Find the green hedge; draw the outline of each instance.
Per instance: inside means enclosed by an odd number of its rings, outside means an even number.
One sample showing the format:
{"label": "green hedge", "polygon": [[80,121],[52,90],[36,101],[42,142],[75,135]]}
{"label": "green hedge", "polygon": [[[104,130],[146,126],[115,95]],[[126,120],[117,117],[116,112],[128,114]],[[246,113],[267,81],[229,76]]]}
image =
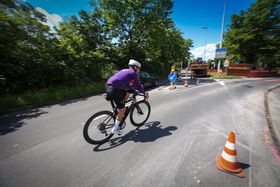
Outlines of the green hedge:
{"label": "green hedge", "polygon": [[219,73],[213,72],[208,72],[208,76],[209,75],[214,78],[219,79],[237,79],[242,78],[240,76],[228,75],[224,73],[221,73],[221,75],[217,74]]}
{"label": "green hedge", "polygon": [[97,83],[93,83],[85,85],[74,86],[68,87],[52,87],[39,90],[28,91],[21,94],[17,94],[13,95],[10,94],[6,95],[0,95],[0,113],[10,112],[13,108],[14,109],[25,107],[32,107],[41,106],[41,105],[54,103],[69,99],[79,98],[80,97],[87,96],[99,93],[102,93],[105,89],[105,83],[103,82],[99,82]]}

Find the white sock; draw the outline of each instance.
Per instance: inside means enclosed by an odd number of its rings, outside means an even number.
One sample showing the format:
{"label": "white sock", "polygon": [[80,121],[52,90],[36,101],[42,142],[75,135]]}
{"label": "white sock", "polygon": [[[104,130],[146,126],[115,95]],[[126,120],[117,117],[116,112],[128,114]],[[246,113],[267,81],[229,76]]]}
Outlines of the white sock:
{"label": "white sock", "polygon": [[120,121],[116,119],[115,122],[113,129],[119,128],[118,127],[119,125],[121,121]]}

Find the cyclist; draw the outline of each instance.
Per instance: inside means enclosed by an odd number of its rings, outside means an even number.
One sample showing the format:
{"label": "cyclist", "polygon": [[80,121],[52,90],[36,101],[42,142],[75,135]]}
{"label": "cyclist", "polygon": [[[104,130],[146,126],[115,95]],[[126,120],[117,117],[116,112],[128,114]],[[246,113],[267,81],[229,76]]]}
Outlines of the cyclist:
{"label": "cyclist", "polygon": [[114,101],[117,107],[118,111],[114,126],[113,127],[111,133],[117,133],[121,136],[121,131],[119,127],[119,125],[121,122],[125,112],[125,100],[128,98],[129,94],[127,90],[128,86],[133,81],[136,87],[136,90],[144,94],[147,99],[149,97],[148,93],[146,93],[143,87],[140,82],[140,80],[138,76],[139,70],[140,72],[141,65],[138,61],[131,59],[128,64],[129,68],[130,69],[123,69],[119,71],[109,78],[107,82],[106,91],[107,95]]}

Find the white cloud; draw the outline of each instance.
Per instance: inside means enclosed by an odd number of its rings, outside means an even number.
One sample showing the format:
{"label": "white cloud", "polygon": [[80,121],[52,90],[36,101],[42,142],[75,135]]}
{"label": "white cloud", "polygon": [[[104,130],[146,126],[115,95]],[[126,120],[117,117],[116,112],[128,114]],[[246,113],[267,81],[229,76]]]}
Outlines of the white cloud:
{"label": "white cloud", "polygon": [[59,22],[61,22],[63,20],[59,15],[55,14],[50,14],[45,10],[39,7],[37,7],[36,10],[46,16],[46,20],[48,21],[44,22],[43,23],[43,24],[48,25],[51,29],[52,31],[53,29],[53,27],[58,26]]}
{"label": "white cloud", "polygon": [[200,58],[204,59],[204,51],[205,53],[205,57],[206,61],[209,59],[214,59],[215,57],[216,44],[207,44],[206,47],[206,52],[205,50],[205,46],[198,47],[192,50],[191,49],[191,53],[196,57],[194,58],[202,57]]}

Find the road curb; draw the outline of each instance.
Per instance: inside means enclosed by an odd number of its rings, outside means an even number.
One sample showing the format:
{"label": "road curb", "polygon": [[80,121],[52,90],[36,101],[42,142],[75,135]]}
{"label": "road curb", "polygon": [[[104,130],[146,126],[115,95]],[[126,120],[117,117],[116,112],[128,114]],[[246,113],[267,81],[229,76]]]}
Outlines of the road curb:
{"label": "road curb", "polygon": [[264,99],[265,115],[267,120],[268,126],[270,130],[271,136],[274,142],[276,148],[279,154],[280,154],[280,136],[279,132],[277,132],[275,125],[272,120],[272,117],[270,111],[268,99],[268,96],[270,92],[278,88],[280,88],[280,86],[276,86],[276,87],[271,88],[264,92]]}

